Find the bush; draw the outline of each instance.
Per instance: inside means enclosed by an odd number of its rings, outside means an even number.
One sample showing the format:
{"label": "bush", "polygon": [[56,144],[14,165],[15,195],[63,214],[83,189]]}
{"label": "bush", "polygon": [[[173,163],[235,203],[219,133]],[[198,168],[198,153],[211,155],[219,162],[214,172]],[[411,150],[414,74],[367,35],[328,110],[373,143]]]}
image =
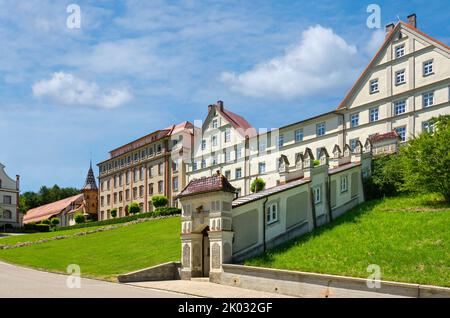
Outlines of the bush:
{"label": "bush", "polygon": [[320,161],[321,160],[317,159],[313,161],[314,166],[319,166],[320,165]]}
{"label": "bush", "polygon": [[7,223],[2,225],[1,224],[0,228],[3,228],[5,230],[12,230],[14,228],[12,224]]}
{"label": "bush", "polygon": [[153,196],[151,200],[152,200],[152,205],[156,208],[164,207],[167,206],[168,202],[168,198],[165,196],[159,195],[161,196]]}
{"label": "bush", "polygon": [[50,225],[51,224],[51,220],[49,219],[45,219],[47,220],[44,220],[40,223]]}
{"label": "bush", "polygon": [[48,224],[36,224],[35,229],[39,232],[49,232],[50,230],[50,225]]}
{"label": "bush", "polygon": [[381,198],[387,196],[395,196],[406,191],[403,186],[404,184],[404,177],[405,173],[404,169],[403,158],[397,154],[393,154],[391,155],[374,158],[372,162],[372,173],[371,178],[364,180],[365,195],[367,200]]}
{"label": "bush", "polygon": [[165,216],[181,214],[181,209],[174,207],[161,207],[154,210],[153,214],[154,217],[161,216]]}
{"label": "bush", "polygon": [[84,215],[81,213],[77,213],[74,218],[74,219],[76,223],[76,224],[80,224],[85,223],[86,219]]}
{"label": "bush", "polygon": [[138,213],[140,212],[140,208],[138,203],[136,202],[131,202],[128,208],[128,212],[133,215]]}
{"label": "bush", "polygon": [[147,218],[152,218],[164,215],[174,215],[181,214],[181,209],[172,207],[165,207],[154,210],[156,211],[138,214],[117,218],[106,220],[101,221],[91,222],[64,227],[59,227],[54,230],[58,231],[70,229],[75,229],[89,227],[102,226],[129,222],[140,219]]}
{"label": "bush", "polygon": [[266,184],[264,180],[261,178],[256,178],[251,184],[250,188],[251,192],[259,192],[263,190],[264,190]]}
{"label": "bush", "polygon": [[431,119],[434,125],[434,131],[431,133],[426,132],[409,141],[407,146],[401,149],[400,153],[404,160],[403,161],[405,171],[404,178],[405,181],[404,188],[411,191],[420,193],[429,192],[440,193],[449,204],[450,202],[450,115],[446,115]]}
{"label": "bush", "polygon": [[50,224],[55,227],[60,224],[60,220],[57,218],[53,218],[50,220]]}
{"label": "bush", "polygon": [[115,208],[110,211],[112,212],[110,212],[112,217],[115,218],[116,218],[117,214],[117,209]]}

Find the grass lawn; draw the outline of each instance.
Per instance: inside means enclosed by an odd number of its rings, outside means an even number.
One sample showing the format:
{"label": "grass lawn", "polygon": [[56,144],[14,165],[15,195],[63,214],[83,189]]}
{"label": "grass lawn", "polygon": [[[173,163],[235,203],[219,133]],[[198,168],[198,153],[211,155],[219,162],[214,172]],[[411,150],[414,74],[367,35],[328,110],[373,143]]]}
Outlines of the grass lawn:
{"label": "grass lawn", "polygon": [[435,195],[426,195],[422,196],[389,198],[364,203],[331,223],[275,249],[271,250],[264,254],[246,261],[246,265],[313,272],[333,274],[366,278],[370,274],[366,271],[369,264],[376,264],[380,266],[383,280],[387,280],[445,286],[450,287],[450,206],[445,204]]}
{"label": "grass lawn", "polygon": [[75,229],[62,231],[47,232],[37,233],[18,235],[10,235],[1,239],[0,241],[0,245],[13,245],[20,242],[33,242],[42,239],[65,235],[71,235],[76,233],[89,231],[98,228],[106,226],[98,226],[96,227],[91,227]]}
{"label": "grass lawn", "polygon": [[[0,250],[0,259],[8,262],[51,271],[66,273],[66,269],[69,264],[78,264],[81,269],[81,275],[87,277],[93,277],[105,279],[113,279],[117,275],[170,261],[178,261],[180,257],[180,217],[174,217],[165,219],[151,221],[128,226],[108,231],[56,241],[52,241],[37,245],[5,250]],[[57,234],[62,235],[68,231],[62,231]]]}

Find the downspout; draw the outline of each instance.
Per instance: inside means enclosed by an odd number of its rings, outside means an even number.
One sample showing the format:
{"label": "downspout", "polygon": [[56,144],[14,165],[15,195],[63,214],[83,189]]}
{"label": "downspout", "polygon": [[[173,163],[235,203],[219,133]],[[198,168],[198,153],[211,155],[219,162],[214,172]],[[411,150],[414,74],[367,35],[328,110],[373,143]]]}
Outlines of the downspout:
{"label": "downspout", "polygon": [[263,211],[262,215],[263,227],[263,252],[266,252],[266,217],[265,213],[266,209],[266,204],[268,200],[268,196],[267,196],[264,201],[263,204]]}
{"label": "downspout", "polygon": [[329,222],[332,222],[333,220],[331,206],[331,178],[327,170],[327,206],[328,210]]}

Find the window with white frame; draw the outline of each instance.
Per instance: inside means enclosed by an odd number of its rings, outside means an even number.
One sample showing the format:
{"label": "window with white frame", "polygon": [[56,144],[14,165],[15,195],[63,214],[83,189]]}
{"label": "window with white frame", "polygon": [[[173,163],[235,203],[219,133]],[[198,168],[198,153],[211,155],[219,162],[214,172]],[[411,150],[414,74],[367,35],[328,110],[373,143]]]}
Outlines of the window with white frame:
{"label": "window with white frame", "polygon": [[278,203],[275,202],[275,203],[268,204],[266,208],[266,216],[267,224],[270,224],[275,222],[278,221]]}
{"label": "window with white frame", "polygon": [[212,128],[218,128],[218,120],[216,119],[215,118],[212,122]]}
{"label": "window with white frame", "polygon": [[216,155],[212,157],[212,165],[217,165],[218,163],[218,159],[217,155]]}
{"label": "window with white frame", "polygon": [[399,115],[405,113],[406,111],[406,100],[399,100],[394,102],[394,113],[395,115]]}
{"label": "window with white frame", "polygon": [[235,178],[238,179],[242,177],[242,169],[240,168],[236,168],[235,173]]}
{"label": "window with white frame", "polygon": [[432,91],[433,92],[428,92],[423,94],[423,105],[424,109],[426,107],[432,106],[434,103],[434,92]]}
{"label": "window with white frame", "polygon": [[196,171],[197,169],[197,162],[193,162],[192,165],[192,171]]}
{"label": "window with white frame", "polygon": [[214,146],[214,147],[218,145],[218,139],[216,135],[212,136],[212,146]]}
{"label": "window with white frame", "polygon": [[374,93],[378,92],[379,88],[378,81],[378,79],[374,79],[370,81],[370,92],[371,94]]}
{"label": "window with white frame", "polygon": [[316,132],[317,136],[321,136],[325,135],[326,131],[326,127],[325,122],[323,122],[316,125]]}
{"label": "window with white frame", "polygon": [[278,137],[278,147],[283,147],[284,143],[284,135],[282,134],[281,133]]}
{"label": "window with white frame", "polygon": [[379,116],[379,108],[377,107],[375,108],[371,108],[369,111],[369,121],[372,122],[377,121]]}
{"label": "window with white frame", "polygon": [[314,201],[315,204],[319,204],[321,201],[321,188],[319,185],[318,187],[314,187],[313,189]]}
{"label": "window with white frame", "polygon": [[173,178],[173,184],[172,182],[173,187],[173,191],[178,191],[179,182],[177,181],[179,181],[178,176],[174,177]]}
{"label": "window with white frame", "polygon": [[359,124],[359,113],[356,113],[351,115],[351,125],[352,129],[353,127],[357,127]]}
{"label": "window with white frame", "polygon": [[259,151],[264,152],[262,151],[266,151],[267,147],[267,137],[268,136],[264,135],[259,138]]}
{"label": "window with white frame", "polygon": [[201,162],[201,167],[202,169],[206,168],[206,161],[204,158]]}
{"label": "window with white frame", "polygon": [[402,142],[406,141],[406,127],[404,126],[402,127],[395,128],[395,130],[400,137]]}
{"label": "window with white frame", "polygon": [[428,60],[423,63],[423,75],[426,76],[433,74],[433,60]]}
{"label": "window with white frame", "polygon": [[231,160],[231,151],[226,151],[225,154],[225,162],[230,162]]}
{"label": "window with white frame", "polygon": [[225,172],[225,177],[229,180],[231,177],[231,172],[232,171],[228,170],[226,171]]}
{"label": "window with white frame", "polygon": [[402,84],[406,82],[405,71],[406,70],[400,70],[395,73],[395,81],[396,85],[398,85]]}
{"label": "window with white frame", "polygon": [[341,176],[340,179],[340,191],[342,192],[346,192],[348,189],[348,176]]}
{"label": "window with white frame", "polygon": [[236,159],[240,159],[242,156],[242,146],[237,146],[236,151]]}
{"label": "window with white frame", "polygon": [[202,140],[201,149],[204,150],[206,149],[206,140],[204,139]]}
{"label": "window with white frame", "polygon": [[396,58],[400,58],[400,57],[404,56],[405,52],[405,47],[404,45],[400,45],[395,48],[395,56]]}
{"label": "window with white frame", "polygon": [[298,142],[303,141],[304,136],[303,129],[297,129],[295,132],[295,141]]}
{"label": "window with white frame", "polygon": [[359,138],[353,138],[355,139],[350,139],[349,144],[351,151],[355,151],[354,150],[358,144]]}
{"label": "window with white frame", "polygon": [[258,173],[260,174],[264,174],[266,171],[266,166],[265,162],[260,162],[258,166]]}
{"label": "window with white frame", "polygon": [[430,133],[434,132],[434,123],[430,121],[424,121],[422,124],[422,131],[425,132]]}
{"label": "window with white frame", "polygon": [[231,133],[230,129],[227,129],[224,133],[224,140],[226,143],[231,141]]}

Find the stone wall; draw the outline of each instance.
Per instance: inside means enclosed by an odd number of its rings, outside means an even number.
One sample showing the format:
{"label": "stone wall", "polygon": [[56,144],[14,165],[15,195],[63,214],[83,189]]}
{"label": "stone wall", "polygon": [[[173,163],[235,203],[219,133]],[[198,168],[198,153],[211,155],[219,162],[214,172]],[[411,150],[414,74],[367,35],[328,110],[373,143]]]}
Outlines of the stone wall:
{"label": "stone wall", "polygon": [[180,272],[181,263],[177,262],[168,262],[144,269],[117,276],[120,283],[140,282],[147,281],[152,281],[175,280],[180,279]]}
{"label": "stone wall", "polygon": [[450,298],[450,288],[393,282],[385,281],[381,281],[380,288],[367,288],[367,279],[340,276],[272,269],[254,267],[237,265],[222,264],[223,271],[219,278],[213,281],[220,284],[267,292],[270,292],[299,297],[323,297],[327,298],[356,297],[416,297],[420,298],[443,297]]}

